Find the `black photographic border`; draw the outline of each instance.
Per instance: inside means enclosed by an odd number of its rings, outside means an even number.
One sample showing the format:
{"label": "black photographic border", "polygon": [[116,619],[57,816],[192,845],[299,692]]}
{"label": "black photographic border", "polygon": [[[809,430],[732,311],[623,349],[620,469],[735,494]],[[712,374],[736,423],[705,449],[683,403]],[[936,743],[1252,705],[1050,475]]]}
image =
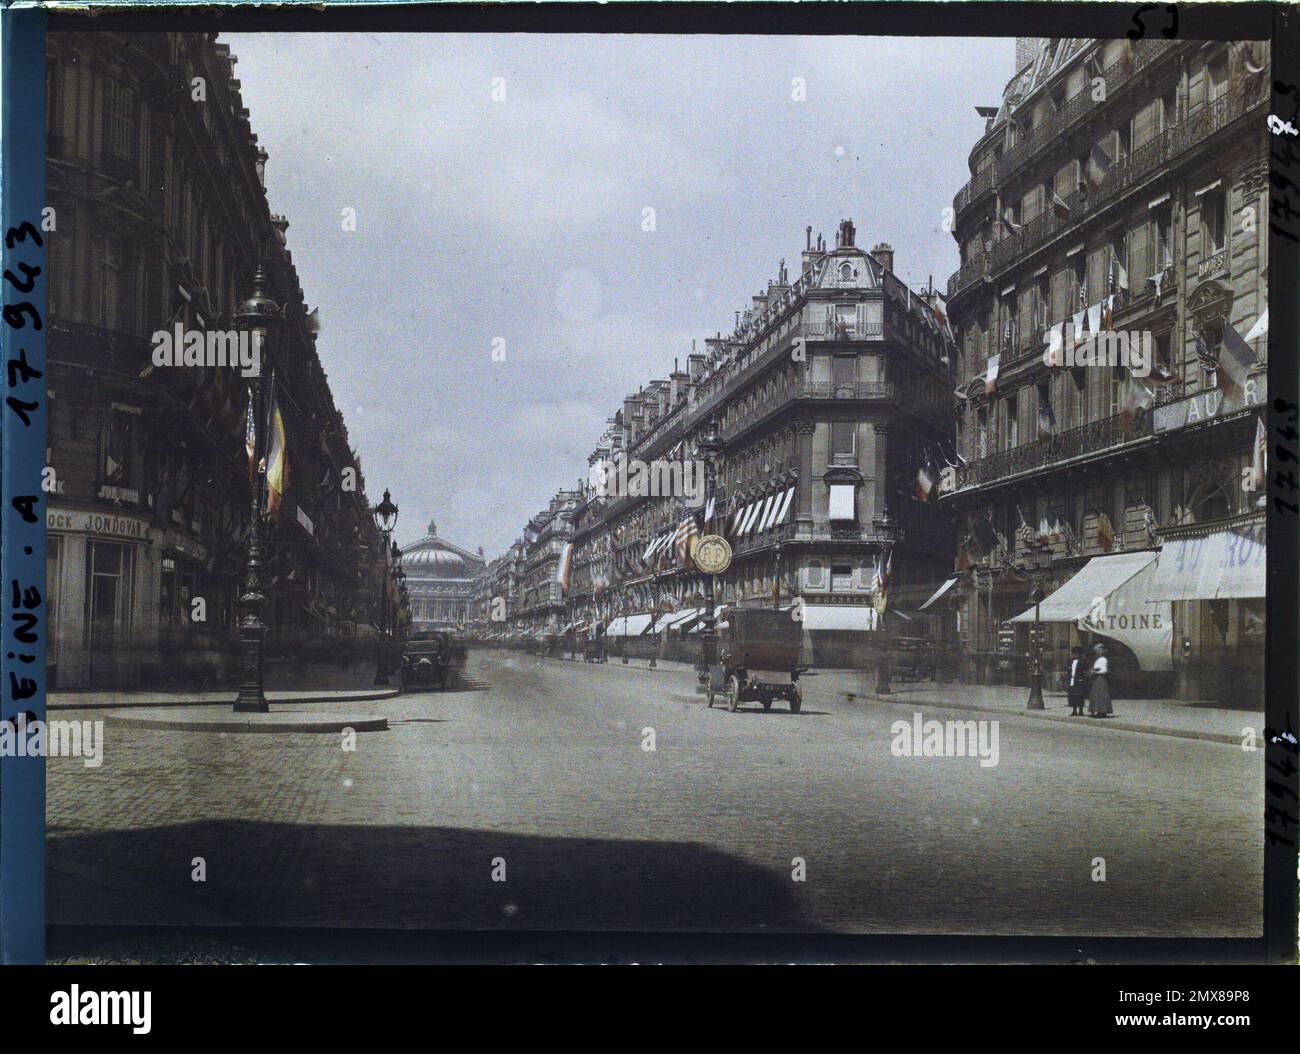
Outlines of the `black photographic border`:
{"label": "black photographic border", "polygon": [[[738,34],[1119,37],[1140,31],[1153,36],[1168,23],[1168,5],[1025,3],[674,3],[527,3],[333,4],[324,9],[290,5],[272,8],[99,4],[89,0],[87,10],[5,11],[11,27],[39,23],[40,57],[5,54],[4,227],[10,228],[26,215],[22,207],[44,199],[44,31],[49,30],[311,32],[733,33]],[[1292,963],[1296,956],[1296,847],[1269,837],[1264,848],[1264,937],[1225,939],[1052,937],[561,932],[389,931],[310,929],[134,929],[130,933],[204,935],[252,950],[259,961],[376,962],[916,962],[1055,963],[1089,961],[1127,963]],[[44,773],[39,758],[24,766],[0,762],[0,960],[19,963],[74,955],[123,933],[95,927],[38,926],[43,914]],[[1300,676],[1300,517],[1278,509],[1271,484],[1267,529],[1266,726],[1296,734]],[[1295,10],[1281,4],[1176,5],[1179,37],[1198,39],[1267,39],[1272,42],[1273,112],[1289,120],[1300,103],[1300,23]],[[1269,455],[1276,467],[1289,405],[1299,404],[1300,310],[1296,294],[1300,244],[1280,234],[1269,238]],[[10,506],[11,488],[24,468],[6,411],[4,454],[4,578],[14,571],[22,523]],[[33,138],[12,136],[11,108],[26,105],[38,116],[40,150],[31,150]],[[3,720],[26,708],[44,717],[44,678],[35,697],[19,705],[4,678]],[[1297,781],[1294,770],[1264,796],[1294,814]],[[1274,151],[1270,164],[1271,194],[1300,178]],[[1265,765],[1283,766],[1294,758],[1283,742],[1268,738]],[[16,72],[40,68],[40,84],[19,84]],[[0,616],[5,638],[14,630],[7,601]],[[44,369],[44,351],[28,348],[30,362]],[[1295,825],[1273,832],[1295,843]],[[40,847],[33,842],[33,820],[40,824]],[[6,326],[5,359],[14,352]],[[6,33],[6,49],[24,34]],[[33,418],[43,428],[43,406]]]}

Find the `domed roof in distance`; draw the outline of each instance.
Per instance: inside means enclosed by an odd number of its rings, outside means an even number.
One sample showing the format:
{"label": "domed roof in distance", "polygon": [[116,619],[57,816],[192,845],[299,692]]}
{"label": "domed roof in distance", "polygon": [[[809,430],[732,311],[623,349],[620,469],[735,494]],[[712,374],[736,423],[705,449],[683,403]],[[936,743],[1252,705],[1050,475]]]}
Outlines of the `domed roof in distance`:
{"label": "domed roof in distance", "polygon": [[418,541],[402,548],[402,566],[408,575],[417,578],[456,578],[473,577],[481,573],[485,566],[485,560],[437,536],[435,523],[431,521],[427,535]]}

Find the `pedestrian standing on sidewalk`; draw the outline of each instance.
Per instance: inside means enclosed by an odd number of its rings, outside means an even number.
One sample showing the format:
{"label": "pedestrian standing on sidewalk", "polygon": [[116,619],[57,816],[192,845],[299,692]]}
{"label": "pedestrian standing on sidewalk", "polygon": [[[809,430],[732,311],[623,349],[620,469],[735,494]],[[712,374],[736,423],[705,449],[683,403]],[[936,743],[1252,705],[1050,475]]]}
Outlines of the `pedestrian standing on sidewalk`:
{"label": "pedestrian standing on sidewalk", "polygon": [[1092,675],[1088,690],[1089,708],[1089,716],[1100,718],[1112,716],[1113,710],[1108,679],[1108,661],[1107,650],[1104,645],[1098,644],[1095,649],[1096,657],[1092,667]]}
{"label": "pedestrian standing on sidewalk", "polygon": [[1088,684],[1088,664],[1084,649],[1077,645],[1073,650],[1073,658],[1070,664],[1067,686],[1067,698],[1072,716],[1082,716],[1084,704],[1087,698]]}

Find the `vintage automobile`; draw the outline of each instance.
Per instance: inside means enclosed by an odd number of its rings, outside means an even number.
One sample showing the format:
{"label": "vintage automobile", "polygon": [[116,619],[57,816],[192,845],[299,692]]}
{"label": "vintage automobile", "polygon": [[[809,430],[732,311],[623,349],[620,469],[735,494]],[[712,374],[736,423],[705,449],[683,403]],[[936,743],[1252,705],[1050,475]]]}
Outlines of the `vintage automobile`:
{"label": "vintage automobile", "polygon": [[600,663],[607,662],[607,654],[606,639],[603,633],[586,637],[583,641],[583,657],[585,662],[595,662]]}
{"label": "vintage automobile", "polygon": [[791,713],[799,713],[802,702],[802,692],[798,681],[805,668],[799,666],[802,638],[802,626],[788,610],[736,608],[727,613],[719,646],[719,662],[710,667],[707,691],[708,706],[712,707],[717,697],[725,700],[728,710],[734,712],[742,701],[757,701],[768,711],[775,699],[786,699]]}
{"label": "vintage automobile", "polygon": [[436,686],[440,691],[455,686],[464,669],[466,657],[466,646],[447,631],[418,632],[410,638],[403,649],[400,666],[400,680],[403,690],[418,686]]}

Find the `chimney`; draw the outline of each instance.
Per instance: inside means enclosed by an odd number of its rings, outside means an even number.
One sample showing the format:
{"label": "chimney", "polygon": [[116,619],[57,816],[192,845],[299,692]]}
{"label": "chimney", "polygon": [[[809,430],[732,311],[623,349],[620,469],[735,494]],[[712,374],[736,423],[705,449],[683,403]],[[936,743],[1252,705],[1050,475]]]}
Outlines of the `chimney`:
{"label": "chimney", "polygon": [[851,219],[844,219],[839,225],[837,236],[837,247],[842,248],[852,248],[855,244],[855,237],[856,231]]}
{"label": "chimney", "polygon": [[891,246],[887,243],[882,242],[873,248],[871,254],[887,271],[894,272],[894,252]]}
{"label": "chimney", "polygon": [[690,383],[693,385],[698,383],[703,379],[707,357],[701,353],[693,352],[688,357],[688,374]]}
{"label": "chimney", "polygon": [[269,158],[267,151],[259,146],[257,149],[255,157],[255,168],[258,180],[262,188],[265,189],[265,171],[266,163]]}

